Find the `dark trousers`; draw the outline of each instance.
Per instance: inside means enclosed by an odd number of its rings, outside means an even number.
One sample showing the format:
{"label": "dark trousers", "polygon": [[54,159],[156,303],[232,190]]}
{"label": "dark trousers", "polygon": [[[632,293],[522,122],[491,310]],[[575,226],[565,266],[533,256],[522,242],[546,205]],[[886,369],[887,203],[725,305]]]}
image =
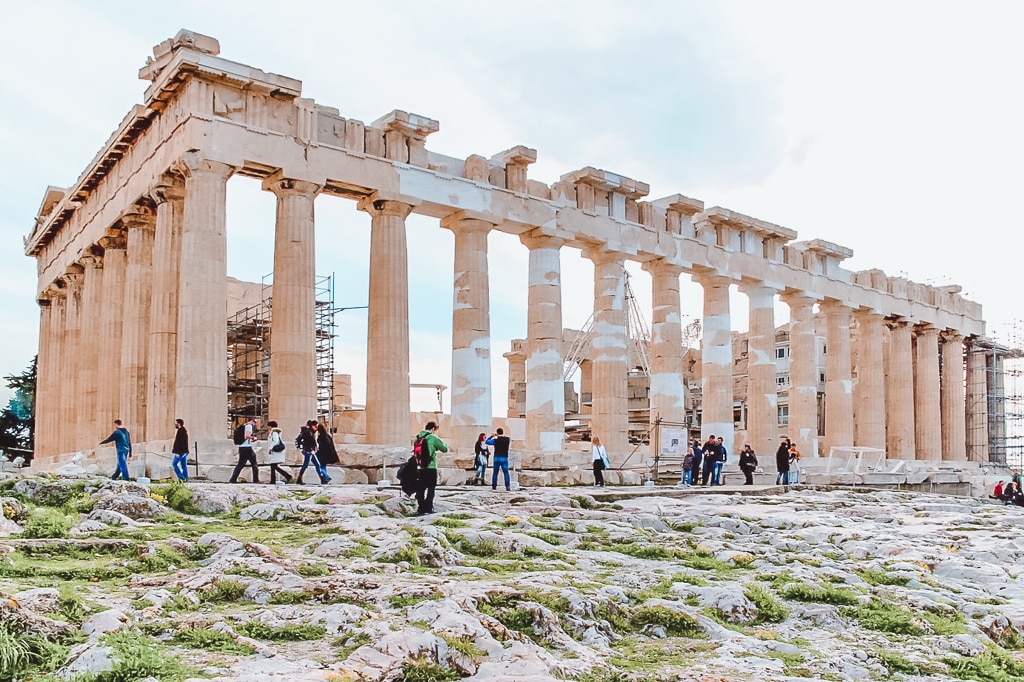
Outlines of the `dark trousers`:
{"label": "dark trousers", "polygon": [[492,489],[496,489],[498,482],[498,475],[499,471],[503,472],[503,478],[506,490],[510,490],[510,483],[509,464],[508,457],[503,457],[495,456],[493,461],[492,472]]}
{"label": "dark trousers", "polygon": [[437,482],[437,469],[419,469],[417,479],[419,484],[417,488],[416,497],[418,507],[417,514],[433,513],[433,504]]}
{"label": "dark trousers", "polygon": [[703,466],[703,472],[702,485],[707,486],[712,475],[715,466],[715,462],[709,459],[705,459]]}
{"label": "dark trousers", "polygon": [[596,485],[604,487],[604,479],[603,475],[604,465],[602,460],[598,459],[593,461],[593,472]]}
{"label": "dark trousers", "polygon": [[276,482],[277,475],[280,475],[286,482],[290,482],[292,478],[290,474],[280,467],[280,465],[276,463],[272,463],[270,466],[270,480],[271,484],[275,484]]}
{"label": "dark trousers", "polygon": [[228,483],[236,483],[238,476],[241,471],[247,464],[251,466],[252,470],[252,483],[259,483],[258,467],[254,451],[251,447],[239,447],[238,452],[238,462]]}
{"label": "dark trousers", "polygon": [[746,468],[742,469],[745,479],[744,485],[753,485],[753,477],[754,469]]}

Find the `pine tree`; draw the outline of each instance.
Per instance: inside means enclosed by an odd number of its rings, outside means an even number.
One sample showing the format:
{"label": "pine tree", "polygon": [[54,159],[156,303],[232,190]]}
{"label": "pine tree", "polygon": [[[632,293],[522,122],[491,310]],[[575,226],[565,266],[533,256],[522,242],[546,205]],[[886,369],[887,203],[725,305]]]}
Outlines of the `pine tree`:
{"label": "pine tree", "polygon": [[37,370],[37,358],[33,358],[28,368],[20,374],[4,377],[8,387],[14,391],[14,395],[10,400],[6,408],[0,412],[0,450],[6,452],[11,449],[32,451],[34,443],[34,411]]}

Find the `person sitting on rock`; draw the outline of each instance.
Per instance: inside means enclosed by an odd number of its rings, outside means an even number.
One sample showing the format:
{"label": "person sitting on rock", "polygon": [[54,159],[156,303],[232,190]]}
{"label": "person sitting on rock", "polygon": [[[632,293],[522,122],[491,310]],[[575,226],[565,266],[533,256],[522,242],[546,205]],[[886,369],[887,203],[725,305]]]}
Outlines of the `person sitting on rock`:
{"label": "person sitting on rock", "polygon": [[997,499],[1002,500],[1003,492],[1003,482],[999,481],[995,486],[993,493],[988,497],[991,499]]}

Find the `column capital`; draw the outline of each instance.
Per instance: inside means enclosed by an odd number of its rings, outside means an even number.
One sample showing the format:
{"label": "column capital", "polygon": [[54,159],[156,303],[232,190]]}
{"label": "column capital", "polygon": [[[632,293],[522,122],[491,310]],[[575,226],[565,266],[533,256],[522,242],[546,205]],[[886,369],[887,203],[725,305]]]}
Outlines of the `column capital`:
{"label": "column capital", "polygon": [[604,250],[601,246],[596,247],[587,248],[582,251],[582,255],[596,265],[613,264],[618,263],[623,264],[626,259],[626,255],[620,252]]}
{"label": "column capital", "polygon": [[167,202],[178,201],[182,201],[185,197],[184,184],[179,175],[166,174],[161,180],[150,192],[148,197],[154,204],[159,205]]}
{"label": "column capital", "polygon": [[456,232],[488,232],[494,228],[498,223],[496,218],[488,214],[471,211],[461,210],[443,217],[440,221],[440,227]]}
{"label": "column capital", "polygon": [[853,315],[856,320],[868,323],[880,323],[885,319],[883,315],[872,309],[864,308],[859,308],[853,310]]}
{"label": "column capital", "polygon": [[836,299],[824,299],[819,302],[819,309],[827,314],[832,314],[844,311],[852,311],[852,307],[845,303]]}
{"label": "column capital", "polygon": [[68,266],[67,270],[61,277],[65,284],[66,288],[80,288],[83,282],[84,270],[79,264],[73,264]]}
{"label": "column capital", "polygon": [[702,270],[693,273],[692,280],[702,286],[729,285],[734,283],[733,279],[726,275],[721,274],[715,270]]}
{"label": "column capital", "polygon": [[542,233],[537,230],[534,230],[520,235],[520,240],[522,244],[532,251],[538,249],[559,249],[568,242],[562,237]]}
{"label": "column capital", "polygon": [[900,316],[886,316],[884,319],[884,323],[888,329],[892,330],[906,328],[910,326],[910,323],[907,319]]}
{"label": "column capital", "polygon": [[780,293],[780,299],[792,310],[796,308],[810,308],[821,299],[806,292],[798,290],[787,290]]}
{"label": "column capital", "polygon": [[741,281],[738,286],[738,290],[748,296],[767,295],[776,295],[782,290],[778,286],[773,286],[767,283],[758,281]]}
{"label": "column capital", "polygon": [[684,272],[684,267],[670,262],[662,258],[641,262],[641,269],[652,275],[679,276]]}
{"label": "column capital", "polygon": [[226,180],[234,174],[236,168],[228,164],[204,158],[198,152],[187,152],[172,164],[171,170],[185,178],[201,175],[209,175]]}
{"label": "column capital", "polygon": [[374,194],[359,201],[356,207],[360,210],[368,213],[373,217],[395,216],[404,220],[412,211],[415,205],[401,201],[378,198],[378,194]]}
{"label": "column capital", "polygon": [[920,323],[915,325],[914,326],[914,332],[919,336],[938,336],[939,329],[929,323]]}
{"label": "column capital", "polygon": [[85,269],[102,269],[102,258],[92,254],[88,254],[79,258],[77,262]]}
{"label": "column capital", "polygon": [[280,198],[285,195],[299,195],[314,199],[324,186],[310,181],[283,177],[279,172],[273,174],[265,179],[262,184],[263,190],[272,192]]}
{"label": "column capital", "polygon": [[155,230],[155,214],[145,210],[137,210],[122,215],[120,219],[120,223],[127,231],[138,230],[147,230],[151,231]]}
{"label": "column capital", "polygon": [[113,249],[120,250],[126,249],[126,241],[124,237],[120,235],[116,236],[110,235],[102,238],[97,242],[104,251]]}
{"label": "column capital", "polygon": [[964,340],[964,335],[955,329],[947,329],[940,331],[940,338],[944,343],[955,344],[962,344]]}

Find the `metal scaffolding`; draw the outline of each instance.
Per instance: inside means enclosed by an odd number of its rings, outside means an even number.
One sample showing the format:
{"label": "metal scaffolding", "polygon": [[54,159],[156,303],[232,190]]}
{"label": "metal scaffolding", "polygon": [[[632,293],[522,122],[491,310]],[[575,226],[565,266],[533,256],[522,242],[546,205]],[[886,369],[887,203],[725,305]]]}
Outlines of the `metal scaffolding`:
{"label": "metal scaffolding", "polygon": [[[1009,325],[1005,343],[989,338],[971,340],[967,357],[968,386],[966,408],[968,458],[977,461],[987,461],[1019,468],[1024,464],[1024,352],[1020,321],[1015,321]],[[984,386],[972,387],[972,368],[978,377],[984,375]]]}

